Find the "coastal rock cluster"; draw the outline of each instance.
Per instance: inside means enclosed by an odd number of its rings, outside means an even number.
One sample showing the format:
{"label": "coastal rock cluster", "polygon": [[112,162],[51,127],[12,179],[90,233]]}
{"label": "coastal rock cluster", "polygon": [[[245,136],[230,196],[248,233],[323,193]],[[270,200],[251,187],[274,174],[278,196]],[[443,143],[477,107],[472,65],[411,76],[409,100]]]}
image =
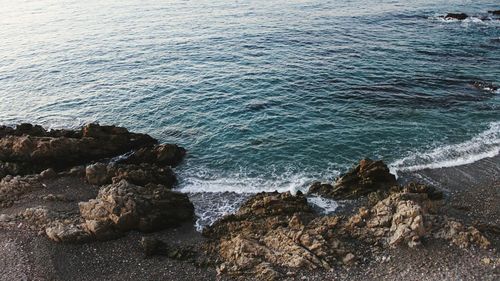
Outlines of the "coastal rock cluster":
{"label": "coastal rock cluster", "polygon": [[[218,273],[238,277],[251,277],[260,280],[273,280],[292,275],[299,270],[331,270],[354,265],[374,252],[384,249],[398,247],[418,248],[428,240],[437,239],[462,248],[472,247],[489,248],[491,243],[478,229],[446,216],[442,211],[444,194],[431,186],[414,183],[400,185],[383,162],[365,159],[332,183],[313,182],[306,194],[263,192],[250,197],[236,213],[225,216],[203,230],[203,254],[208,259],[199,263],[215,265]],[[0,215],[0,226],[7,224],[26,228],[57,242],[75,243],[113,239],[124,235],[129,231],[151,232],[177,226],[194,219],[194,207],[187,195],[172,190],[177,179],[172,168],[180,163],[186,154],[185,149],[173,144],[160,144],[148,135],[131,133],[124,128],[89,124],[78,130],[62,130],[48,131],[38,125],[22,124],[14,128],[0,126],[0,209],[12,212]],[[46,194],[30,198],[45,205],[18,208],[18,204],[30,194],[42,190],[55,182],[68,179],[79,182],[90,195],[76,201],[63,194]],[[139,242],[146,256],[161,255],[180,260],[193,259],[198,253],[190,247],[172,247],[161,240],[145,236]],[[338,200],[360,201],[362,207],[342,215],[324,215],[317,212],[309,205],[307,197],[312,195]],[[63,202],[64,208],[52,208]]]}
{"label": "coastal rock cluster", "polygon": [[138,186],[131,184],[124,179],[119,182],[101,187],[96,199],[79,203],[80,214],[83,222],[79,224],[57,222],[52,226],[46,227],[47,236],[55,241],[76,242],[93,238],[104,240],[116,237],[129,230],[138,230],[144,232],[149,232],[175,226],[182,222],[192,219],[194,212],[193,206],[186,195],[172,191],[162,185],[150,184],[143,186]]}
{"label": "coastal rock cluster", "polygon": [[412,183],[406,186],[399,186],[383,162],[365,159],[350,171],[341,177],[332,185],[314,183],[310,190],[311,193],[332,198],[347,198],[352,199],[374,193],[385,197],[374,204],[362,207],[352,216],[322,216],[314,212],[307,203],[305,195],[299,192],[295,195],[288,193],[261,193],[254,196],[241,206],[239,211],[220,220],[204,230],[203,234],[208,238],[207,251],[213,255],[220,261],[217,269],[220,274],[256,276],[260,280],[273,280],[299,269],[329,269],[341,265],[350,266],[363,254],[361,245],[367,248],[407,246],[412,248],[420,245],[424,238],[437,238],[447,240],[461,247],[475,245],[485,248],[489,247],[489,241],[473,227],[466,227],[440,214],[439,209],[442,194],[431,187]]}
{"label": "coastal rock cluster", "polygon": [[[44,231],[51,240],[63,242],[79,242],[97,239],[102,240],[116,237],[130,230],[137,230],[147,232],[170,227],[192,219],[194,215],[194,207],[186,195],[171,190],[177,180],[171,167],[178,165],[186,154],[185,149],[174,144],[164,144],[158,145],[156,140],[145,134],[130,133],[127,129],[113,126],[101,126],[97,124],[89,124],[78,130],[45,130],[41,125],[21,124],[15,128],[0,126],[0,206],[5,208],[10,206],[24,194],[45,187],[44,181],[65,176],[83,178],[90,184],[100,186],[96,199],[78,203],[79,214],[59,214],[42,207],[30,208],[14,217],[25,221]],[[60,196],[53,195],[46,200],[62,200]]]}

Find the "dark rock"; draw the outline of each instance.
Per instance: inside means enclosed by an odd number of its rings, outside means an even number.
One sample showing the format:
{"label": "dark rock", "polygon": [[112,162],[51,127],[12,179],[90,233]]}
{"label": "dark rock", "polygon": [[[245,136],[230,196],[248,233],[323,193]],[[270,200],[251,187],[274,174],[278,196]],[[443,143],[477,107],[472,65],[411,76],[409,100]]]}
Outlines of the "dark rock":
{"label": "dark rock", "polygon": [[169,165],[167,166],[177,166],[183,159],[186,154],[186,150],[183,148],[174,144],[162,144],[152,147],[145,147],[138,150],[128,157],[118,162],[120,163],[129,164],[151,163],[161,166]]}
{"label": "dark rock", "polygon": [[[3,128],[2,132],[9,132],[11,133],[0,138],[0,161],[15,163],[19,165],[22,173],[37,173],[48,168],[53,168],[56,170],[61,170],[76,165],[82,164],[104,158],[111,157],[136,149],[147,146],[152,146],[158,142],[146,134],[140,134],[130,133],[124,128],[112,126],[101,126],[97,124],[90,124],[83,127],[80,133],[76,134],[82,136],[77,138],[61,136],[54,136],[46,132],[42,127],[23,124],[13,131]],[[57,132],[57,135],[69,135],[63,133]]]}
{"label": "dark rock", "polygon": [[350,171],[342,176],[332,185],[328,184],[314,183],[309,190],[309,194],[316,194],[327,198],[340,199],[355,199],[373,192],[389,192],[393,187],[398,186],[395,176],[390,173],[388,167],[381,161],[373,161],[369,159],[360,160],[360,163]]}
{"label": "dark rock", "polygon": [[488,13],[490,13],[494,15],[500,15],[500,10],[491,10],[493,11],[488,11]]}
{"label": "dark rock", "polygon": [[168,251],[167,245],[162,241],[158,239],[150,237],[142,237],[140,241],[140,243],[144,252],[147,257],[157,255],[165,255]]}
{"label": "dark rock", "polygon": [[444,17],[445,19],[449,19],[464,20],[468,18],[469,16],[467,14],[463,13],[449,13],[445,16]]}
{"label": "dark rock", "polygon": [[484,91],[493,92],[498,90],[498,87],[496,86],[492,83],[480,81],[474,81],[472,84],[474,87],[480,90]]}

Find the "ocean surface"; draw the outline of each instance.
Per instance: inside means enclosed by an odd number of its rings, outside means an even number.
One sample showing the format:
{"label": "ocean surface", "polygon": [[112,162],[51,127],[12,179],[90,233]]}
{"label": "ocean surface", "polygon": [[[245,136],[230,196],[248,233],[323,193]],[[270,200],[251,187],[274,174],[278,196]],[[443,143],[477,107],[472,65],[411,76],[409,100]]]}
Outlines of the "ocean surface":
{"label": "ocean surface", "polygon": [[[199,226],[209,223],[216,217],[233,210],[250,193],[265,191],[305,190],[313,180],[332,180],[364,157],[386,160],[394,173],[462,165],[498,155],[500,150],[500,91],[474,87],[473,82],[485,82],[500,85],[500,22],[486,11],[500,8],[496,1],[391,0],[361,1],[202,0],[194,1],[74,1],[54,0],[18,1],[0,0],[0,123],[12,125],[23,121],[42,124],[51,128],[76,127],[89,122],[122,125],[134,131],[148,133],[164,142],[177,142],[189,150],[187,160],[175,170],[179,176],[179,190],[190,193],[200,217]],[[445,20],[439,17],[448,12],[465,12],[473,16],[465,21]],[[311,201],[333,211],[337,203],[311,197]]]}

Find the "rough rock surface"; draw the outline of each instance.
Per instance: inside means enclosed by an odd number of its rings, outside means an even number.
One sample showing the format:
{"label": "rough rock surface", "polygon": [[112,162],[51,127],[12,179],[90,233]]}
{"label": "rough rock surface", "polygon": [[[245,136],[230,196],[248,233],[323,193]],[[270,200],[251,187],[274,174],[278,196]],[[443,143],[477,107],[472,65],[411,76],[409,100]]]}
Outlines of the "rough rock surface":
{"label": "rough rock surface", "polygon": [[135,230],[146,232],[154,231],[172,227],[193,219],[194,213],[194,208],[186,195],[172,191],[161,185],[148,184],[144,187],[131,184],[124,180],[101,187],[97,198],[88,201],[79,203],[80,215],[82,217],[72,220],[55,220],[47,222],[46,234],[51,239],[58,242],[83,242],[94,239],[101,240],[107,240],[123,235],[126,231]]}
{"label": "rough rock surface", "polygon": [[245,203],[236,214],[225,217],[204,231],[204,235],[213,241],[208,245],[208,251],[219,255],[223,262],[218,267],[218,272],[234,275],[249,274],[255,276],[260,280],[272,280],[282,275],[279,269],[283,267],[290,268],[315,269],[319,268],[328,269],[339,259],[341,260],[345,253],[341,242],[337,240],[333,232],[340,219],[336,217],[324,217],[316,218],[303,195],[294,196],[289,193],[260,193]]}
{"label": "rough rock surface", "polygon": [[148,231],[152,231],[171,227],[192,219],[194,212],[194,208],[192,204],[188,199],[187,195],[168,190],[165,186],[150,184],[144,187],[131,184],[124,180],[101,188],[96,199],[79,203],[80,211],[82,217],[85,221],[86,228],[96,236],[100,236],[114,230],[123,231],[133,230]]}
{"label": "rough rock surface", "polygon": [[0,207],[4,208],[11,206],[16,199],[21,195],[25,193],[39,188],[44,188],[40,181],[40,175],[18,176],[12,176],[8,175],[0,180]]}
{"label": "rough rock surface", "polygon": [[329,184],[323,184],[318,182],[314,183],[309,189],[309,193],[319,195],[326,198],[341,199],[355,199],[361,196],[367,195],[374,192],[381,192],[385,194],[391,190],[391,188],[398,186],[395,176],[390,173],[388,167],[381,161],[375,161],[368,159],[362,159],[358,165],[348,172],[337,179],[333,185]]}
{"label": "rough rock surface", "polygon": [[118,182],[124,179],[133,184],[144,186],[149,183],[160,184],[164,185],[169,188],[172,188],[176,181],[176,178],[174,173],[170,167],[159,167],[154,164],[145,163],[137,164],[111,164],[97,163],[86,166],[86,179],[89,184],[98,185],[110,184],[114,182]]}
{"label": "rough rock surface", "polygon": [[337,264],[352,265],[363,252],[358,253],[361,244],[369,248],[408,246],[412,248],[419,245],[426,239],[442,239],[447,240],[461,247],[476,245],[484,248],[489,247],[489,241],[473,227],[467,227],[444,216],[439,213],[440,201],[434,200],[442,198],[441,194],[433,188],[424,185],[411,184],[400,187],[371,207],[361,207],[359,212],[347,218],[335,216],[321,216],[313,212],[307,204],[306,198],[301,194],[293,196],[289,193],[260,193],[249,199],[236,214],[225,217],[206,229],[203,234],[210,239],[206,249],[220,261],[217,269],[219,274],[242,275],[256,276],[259,280],[272,280],[298,268],[310,270],[321,268],[329,269]]}
{"label": "rough rock surface", "polygon": [[4,127],[1,131],[0,146],[0,160],[1,166],[7,166],[1,170],[12,170],[14,167],[12,163],[16,164],[15,170],[16,174],[36,173],[48,168],[61,169],[80,164],[108,157],[116,156],[134,149],[138,149],[142,147],[154,145],[157,141],[147,135],[143,134],[130,133],[127,129],[121,127],[109,126],[101,126],[97,124],[88,124],[82,128],[80,132],[70,131],[47,132],[42,128],[35,126],[30,129],[15,129],[9,130]]}

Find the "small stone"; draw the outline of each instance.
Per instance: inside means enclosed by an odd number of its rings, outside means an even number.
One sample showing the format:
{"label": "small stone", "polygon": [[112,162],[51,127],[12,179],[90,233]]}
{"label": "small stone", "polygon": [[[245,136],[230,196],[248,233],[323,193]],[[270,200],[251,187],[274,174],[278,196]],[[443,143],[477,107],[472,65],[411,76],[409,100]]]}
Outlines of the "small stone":
{"label": "small stone", "polygon": [[40,173],[40,177],[44,179],[51,179],[56,177],[57,175],[57,173],[51,168],[45,170]]}
{"label": "small stone", "polygon": [[491,264],[492,260],[490,258],[486,257],[481,260],[484,264],[489,265]]}
{"label": "small stone", "polygon": [[350,253],[349,253],[342,259],[343,263],[347,265],[351,265],[354,261],[355,257],[354,254]]}
{"label": "small stone", "polygon": [[12,217],[6,214],[0,214],[0,222],[8,222],[12,220]]}

